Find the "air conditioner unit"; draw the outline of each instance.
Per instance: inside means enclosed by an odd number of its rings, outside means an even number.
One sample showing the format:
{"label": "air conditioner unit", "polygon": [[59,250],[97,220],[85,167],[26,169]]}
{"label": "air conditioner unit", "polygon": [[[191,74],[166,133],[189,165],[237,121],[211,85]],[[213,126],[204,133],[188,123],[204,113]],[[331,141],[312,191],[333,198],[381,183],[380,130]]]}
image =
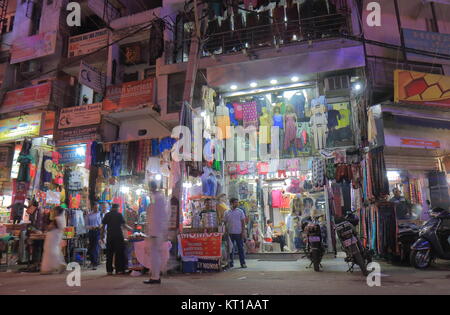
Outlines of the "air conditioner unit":
{"label": "air conditioner unit", "polygon": [[326,77],[324,81],[325,85],[325,91],[328,92],[337,91],[339,90],[350,89],[350,76],[346,75],[341,75],[343,76],[336,76],[327,78]]}
{"label": "air conditioner unit", "polygon": [[20,73],[25,76],[29,76],[37,74],[41,72],[41,69],[42,65],[39,61],[35,60],[31,60],[20,64]]}

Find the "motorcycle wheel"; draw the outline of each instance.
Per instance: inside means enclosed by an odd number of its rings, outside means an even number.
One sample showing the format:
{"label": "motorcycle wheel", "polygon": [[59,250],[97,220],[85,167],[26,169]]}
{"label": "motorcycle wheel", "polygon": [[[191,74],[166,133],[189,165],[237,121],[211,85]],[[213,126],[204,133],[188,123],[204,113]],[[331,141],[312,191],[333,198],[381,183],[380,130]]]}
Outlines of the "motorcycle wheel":
{"label": "motorcycle wheel", "polygon": [[361,253],[355,253],[353,259],[354,257],[354,262],[359,266],[363,275],[366,276],[368,275],[368,273],[365,261],[362,256]]}
{"label": "motorcycle wheel", "polygon": [[429,249],[427,250],[412,250],[410,254],[410,262],[413,267],[417,269],[425,269],[429,267],[431,263],[431,253]]}
{"label": "motorcycle wheel", "polygon": [[313,250],[311,253],[311,259],[313,263],[315,272],[319,272],[320,271],[320,267],[321,257],[320,252],[317,250]]}

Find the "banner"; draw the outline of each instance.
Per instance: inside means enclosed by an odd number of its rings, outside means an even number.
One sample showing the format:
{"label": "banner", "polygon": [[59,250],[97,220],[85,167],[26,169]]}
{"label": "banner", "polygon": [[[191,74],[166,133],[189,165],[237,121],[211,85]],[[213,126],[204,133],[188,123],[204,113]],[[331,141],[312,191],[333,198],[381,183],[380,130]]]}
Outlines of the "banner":
{"label": "banner", "polygon": [[77,127],[81,126],[99,124],[101,121],[101,117],[102,103],[95,103],[91,104],[71,107],[62,109],[60,115],[58,123],[58,129],[63,129]]}
{"label": "banner", "polygon": [[222,233],[198,233],[194,234],[180,234],[179,236],[182,250],[181,257],[207,257],[211,258],[215,257],[220,258],[222,255],[221,251]]}
{"label": "banner", "polygon": [[59,161],[60,164],[77,164],[84,163],[86,158],[86,144],[79,144],[75,145],[63,146],[57,148],[57,152],[61,154],[61,157]]}
{"label": "banner", "polygon": [[51,97],[52,87],[51,82],[41,84],[21,89],[13,90],[6,93],[2,104],[0,107],[0,113],[4,113],[16,111],[21,111],[49,105]]}
{"label": "banner", "polygon": [[80,66],[79,79],[79,83],[87,86],[92,89],[96,92],[102,94],[104,93],[104,88],[106,85],[106,78],[104,74],[99,70],[92,66],[88,64],[82,60]]}
{"label": "banner", "polygon": [[12,44],[11,53],[11,59],[10,63],[14,64],[50,55],[55,53],[56,49],[57,33],[56,31],[49,31],[51,32],[42,33],[34,36],[22,37],[18,39]]}
{"label": "banner", "polygon": [[0,143],[10,142],[27,137],[39,136],[42,118],[41,114],[31,114],[33,115],[28,115],[1,120],[0,121]]}
{"label": "banner", "polygon": [[95,140],[97,138],[99,127],[99,125],[91,125],[89,126],[85,126],[77,127],[73,128],[61,129],[56,130],[54,138],[58,145],[67,144],[75,142],[87,142]]}
{"label": "banner", "polygon": [[116,110],[117,109],[128,108],[153,104],[154,78],[149,78],[144,80],[125,83],[119,85],[113,86],[109,86],[107,89],[106,96],[103,102],[103,110],[108,111]]}
{"label": "banner", "polygon": [[418,148],[433,149],[437,149],[441,148],[440,141],[436,140],[419,139],[413,138],[401,138],[401,146],[407,147]]}
{"label": "banner", "polygon": [[100,49],[108,45],[109,33],[107,29],[103,29],[75,36],[69,38],[69,42],[68,57],[72,57],[79,56],[91,53]]}
{"label": "banner", "polygon": [[394,75],[394,84],[395,102],[399,102],[424,105],[427,106],[433,106],[450,107],[450,77],[441,75],[416,72],[404,70],[395,70]]}

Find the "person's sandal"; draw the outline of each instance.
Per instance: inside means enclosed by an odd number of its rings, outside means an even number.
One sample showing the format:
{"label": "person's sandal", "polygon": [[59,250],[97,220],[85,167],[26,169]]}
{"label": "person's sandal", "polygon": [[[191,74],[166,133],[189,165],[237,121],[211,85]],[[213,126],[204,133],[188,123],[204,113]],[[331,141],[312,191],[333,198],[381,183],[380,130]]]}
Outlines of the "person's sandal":
{"label": "person's sandal", "polygon": [[144,284],[161,284],[161,279],[156,280],[152,279],[147,280],[143,281]]}

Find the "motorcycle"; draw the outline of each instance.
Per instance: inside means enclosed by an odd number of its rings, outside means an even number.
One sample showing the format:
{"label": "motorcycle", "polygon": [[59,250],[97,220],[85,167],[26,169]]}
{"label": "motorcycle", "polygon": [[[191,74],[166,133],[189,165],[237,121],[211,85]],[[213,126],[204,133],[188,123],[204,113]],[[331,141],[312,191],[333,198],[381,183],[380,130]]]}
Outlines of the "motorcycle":
{"label": "motorcycle", "polygon": [[359,223],[359,217],[350,211],[335,227],[336,232],[341,243],[342,247],[346,254],[345,261],[349,264],[349,268],[346,272],[353,272],[355,264],[359,266],[364,276],[368,276],[367,265],[372,262],[373,251],[368,249],[363,246],[356,232],[355,228]]}
{"label": "motorcycle", "polygon": [[420,229],[419,238],[411,247],[410,260],[411,265],[418,269],[427,269],[433,261],[438,258],[446,260],[450,260],[450,211],[440,208],[436,208],[430,212],[430,219],[426,222],[423,225]]}
{"label": "motorcycle", "polygon": [[325,250],[323,243],[321,227],[319,222],[320,216],[318,217],[310,218],[302,220],[302,229],[305,234],[305,239],[306,249],[305,247],[306,256],[311,262],[309,269],[313,264],[314,268],[314,271],[319,272],[321,267],[321,263]]}

